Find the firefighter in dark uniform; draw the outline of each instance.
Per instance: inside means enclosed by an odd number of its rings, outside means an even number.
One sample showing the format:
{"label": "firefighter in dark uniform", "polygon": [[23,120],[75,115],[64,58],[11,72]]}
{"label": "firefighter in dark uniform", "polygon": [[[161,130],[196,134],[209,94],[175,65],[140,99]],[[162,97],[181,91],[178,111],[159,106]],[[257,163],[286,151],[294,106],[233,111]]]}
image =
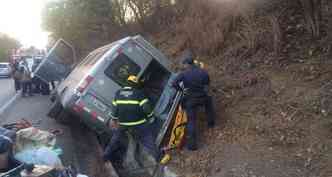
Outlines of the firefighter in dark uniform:
{"label": "firefighter in dark uniform", "polygon": [[[186,132],[187,130],[186,137],[186,147],[190,150],[197,150],[197,139],[196,124],[197,120],[196,116],[197,112],[197,108],[201,107],[201,106],[205,107],[205,111],[207,115],[207,123],[209,128],[214,127],[215,123],[215,113],[212,101],[212,97],[208,95],[208,88],[210,80],[208,73],[204,69],[199,66],[201,64],[195,64],[194,60],[193,60],[192,56],[187,56],[182,63],[186,69],[178,75],[175,79],[173,83],[173,87],[174,87],[178,90],[183,90],[184,94],[182,101],[182,105],[188,117],[188,122],[186,126]],[[183,83],[183,87],[181,87],[180,83]]]}
{"label": "firefighter in dark uniform", "polygon": [[116,92],[115,96],[112,103],[113,104],[112,117],[107,123],[114,130],[109,144],[108,144],[104,153],[104,160],[112,160],[112,155],[118,148],[120,139],[125,135],[126,131],[129,131],[130,133],[134,133],[134,137],[138,137],[139,140],[157,161],[159,157],[159,151],[155,143],[153,134],[152,133],[152,124],[154,120],[153,117],[153,110],[150,104],[148,99],[143,92],[143,90],[139,89],[139,85],[138,80],[136,76],[129,76],[128,81],[130,86],[123,88]]}

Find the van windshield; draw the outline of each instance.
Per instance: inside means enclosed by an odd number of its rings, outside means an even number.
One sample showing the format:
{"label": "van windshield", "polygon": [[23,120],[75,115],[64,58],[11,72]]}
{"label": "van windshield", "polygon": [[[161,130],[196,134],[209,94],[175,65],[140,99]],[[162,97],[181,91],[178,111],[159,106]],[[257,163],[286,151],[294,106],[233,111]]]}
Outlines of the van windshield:
{"label": "van windshield", "polygon": [[114,81],[118,84],[123,87],[123,86],[127,85],[127,79],[129,76],[130,75],[135,75],[135,76],[140,72],[141,68],[127,56],[124,54],[122,53],[118,55],[111,64],[107,67],[105,71],[104,70],[105,75]]}

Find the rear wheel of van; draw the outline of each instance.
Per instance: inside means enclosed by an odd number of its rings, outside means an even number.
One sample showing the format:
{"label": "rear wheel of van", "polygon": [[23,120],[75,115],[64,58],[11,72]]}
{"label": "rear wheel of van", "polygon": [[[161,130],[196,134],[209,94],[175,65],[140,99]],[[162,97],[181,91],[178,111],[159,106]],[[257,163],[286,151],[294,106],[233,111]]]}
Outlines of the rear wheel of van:
{"label": "rear wheel of van", "polygon": [[70,116],[71,116],[69,112],[68,112],[64,109],[62,109],[62,110],[55,118],[56,121],[62,124],[69,124],[71,119]]}
{"label": "rear wheel of van", "polygon": [[64,109],[62,105],[59,101],[55,101],[52,106],[50,110],[47,115],[49,115],[47,116],[56,120],[56,121],[62,124],[67,124],[69,119],[69,113]]}
{"label": "rear wheel of van", "polygon": [[63,108],[63,107],[59,101],[54,101],[49,112],[48,112],[47,116],[51,118],[56,119],[57,116],[62,112]]}

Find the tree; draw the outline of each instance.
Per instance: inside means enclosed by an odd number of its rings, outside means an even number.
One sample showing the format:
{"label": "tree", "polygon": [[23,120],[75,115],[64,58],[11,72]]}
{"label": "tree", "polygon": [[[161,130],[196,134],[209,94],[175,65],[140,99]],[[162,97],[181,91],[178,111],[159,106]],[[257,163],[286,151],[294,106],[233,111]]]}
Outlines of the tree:
{"label": "tree", "polygon": [[328,43],[329,46],[328,47],[329,56],[332,56],[332,2],[331,2],[328,0],[326,0],[327,8],[328,6],[327,16],[328,22],[327,27],[327,31],[328,39],[327,37]]}
{"label": "tree", "polygon": [[51,37],[56,40],[62,38],[73,44],[79,55],[84,54],[94,48],[105,44],[115,40],[125,35],[136,33],[143,28],[147,31],[158,26],[158,16],[161,11],[162,7],[171,4],[171,0],[63,0],[59,1],[50,1],[44,9],[43,14],[43,28],[47,31],[51,32]]}
{"label": "tree", "polygon": [[44,29],[51,32],[51,35],[53,39],[63,38],[68,41],[74,45],[78,53],[83,53],[90,50],[95,46],[102,45],[108,42],[112,39],[113,32],[117,29],[119,25],[115,16],[112,4],[110,0],[64,0],[60,1],[52,1],[48,3],[44,10],[43,15],[43,25]]}
{"label": "tree", "polygon": [[322,0],[300,0],[300,1],[302,5],[306,22],[306,25],[309,32],[311,33],[313,38],[317,38],[320,37],[321,33],[320,34],[321,29],[322,11]]}
{"label": "tree", "polygon": [[128,18],[128,6],[126,1],[124,0],[110,0],[110,3],[112,3],[114,12],[114,17],[116,22],[121,26],[125,26],[127,24]]}
{"label": "tree", "polygon": [[3,34],[0,33],[0,61],[3,62],[8,62],[11,54],[12,49],[18,49],[21,45],[16,39],[12,38],[7,35]]}

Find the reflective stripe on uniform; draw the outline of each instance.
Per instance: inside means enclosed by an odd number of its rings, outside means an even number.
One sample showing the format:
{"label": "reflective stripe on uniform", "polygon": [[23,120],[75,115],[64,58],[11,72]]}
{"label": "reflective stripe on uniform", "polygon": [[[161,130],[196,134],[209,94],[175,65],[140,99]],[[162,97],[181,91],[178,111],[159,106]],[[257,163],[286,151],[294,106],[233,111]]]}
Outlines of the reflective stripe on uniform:
{"label": "reflective stripe on uniform", "polygon": [[139,104],[141,106],[148,102],[150,100],[147,99],[142,100]]}
{"label": "reflective stripe on uniform", "polygon": [[154,112],[153,111],[147,116],[149,117],[153,116]]}
{"label": "reflective stripe on uniform", "polygon": [[119,125],[127,126],[131,126],[138,125],[142,124],[146,122],[146,119],[144,119],[139,121],[133,122],[119,122]]}
{"label": "reflective stripe on uniform", "polygon": [[117,106],[116,100],[115,102],[113,99],[112,104],[115,106]]}
{"label": "reflective stripe on uniform", "polygon": [[145,99],[140,102],[135,100],[118,100],[114,101],[113,105],[124,104],[134,104],[142,106],[143,105],[149,101],[148,99]]}
{"label": "reflective stripe on uniform", "polygon": [[111,114],[110,113],[111,118],[115,120],[119,119],[117,118],[119,117],[116,117]]}
{"label": "reflective stripe on uniform", "polygon": [[138,105],[141,103],[139,101],[131,100],[116,100],[115,102],[116,106],[118,104],[134,104]]}

